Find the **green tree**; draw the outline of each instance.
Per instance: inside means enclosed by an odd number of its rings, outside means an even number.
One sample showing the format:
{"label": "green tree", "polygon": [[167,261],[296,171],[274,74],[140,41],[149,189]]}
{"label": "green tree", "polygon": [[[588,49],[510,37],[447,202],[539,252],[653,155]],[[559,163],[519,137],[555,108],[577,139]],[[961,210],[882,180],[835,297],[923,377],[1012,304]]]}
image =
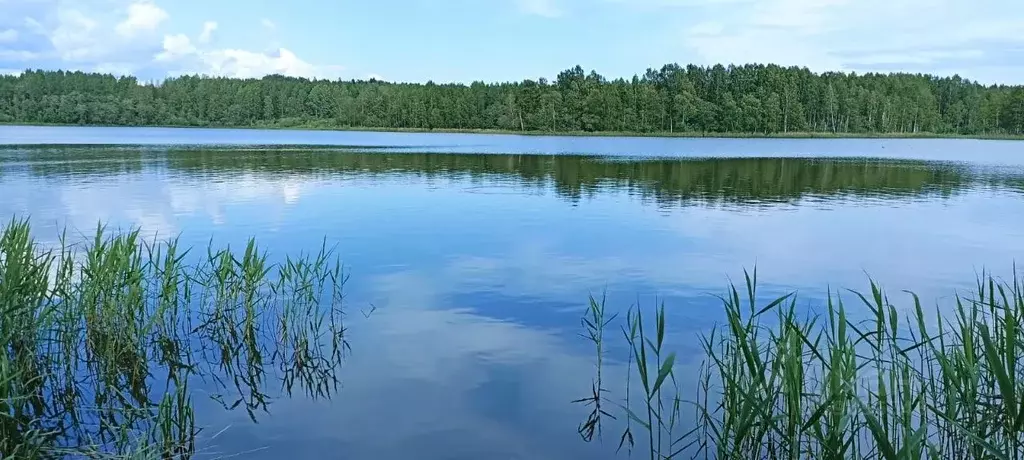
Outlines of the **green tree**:
{"label": "green tree", "polygon": [[375,128],[464,129],[470,128],[527,131],[724,132],[799,132],[1001,134],[1021,134],[1024,108],[1020,86],[984,86],[958,76],[946,77],[912,74],[814,73],[805,68],[755,64],[702,66],[670,64],[629,78],[609,79],[579,66],[561,72],[551,84],[544,78],[505,83],[399,84],[380,81],[328,81],[270,75],[259,79],[182,76],[155,83],[141,82],[134,78],[79,72],[28,70],[17,76],[0,76],[0,118],[1,122],[139,125],[223,126],[304,125]]}

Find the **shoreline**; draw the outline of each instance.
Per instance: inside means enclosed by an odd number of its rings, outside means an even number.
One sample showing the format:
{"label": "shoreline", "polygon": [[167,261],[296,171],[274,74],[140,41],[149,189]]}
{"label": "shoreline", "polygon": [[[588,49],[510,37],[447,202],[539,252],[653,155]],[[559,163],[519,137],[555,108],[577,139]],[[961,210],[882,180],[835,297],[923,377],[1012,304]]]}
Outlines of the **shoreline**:
{"label": "shoreline", "polygon": [[204,126],[176,125],[119,125],[0,122],[0,126],[20,127],[91,127],[114,128],[169,128],[192,129],[326,131],[344,132],[446,134],[467,134],[548,137],[605,137],[715,139],[956,139],[1024,141],[1024,135],[995,134],[971,135],[931,133],[837,133],[815,132],[757,133],[709,132],[652,132],[648,133],[611,131],[524,131],[493,129],[447,129],[364,127],[342,127],[307,125],[284,126],[278,125],[254,125],[236,126],[226,125]]}

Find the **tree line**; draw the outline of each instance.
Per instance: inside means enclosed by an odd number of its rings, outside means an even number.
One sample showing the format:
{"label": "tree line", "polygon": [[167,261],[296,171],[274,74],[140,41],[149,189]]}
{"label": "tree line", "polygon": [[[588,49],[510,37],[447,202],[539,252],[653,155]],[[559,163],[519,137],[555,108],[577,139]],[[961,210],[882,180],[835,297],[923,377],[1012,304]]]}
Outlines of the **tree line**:
{"label": "tree line", "polygon": [[984,85],[962,78],[900,73],[893,74],[828,72],[816,74],[805,68],[754,64],[738,66],[670,65],[628,78],[609,79],[579,66],[560,72],[552,82],[544,78],[504,83],[441,84],[393,83],[376,80],[329,81],[271,75],[256,80],[186,75],[153,83],[140,82],[136,77],[77,72],[30,70],[17,76],[0,76],[0,122],[106,125],[240,126],[472,130],[497,130],[534,132],[711,133],[837,133],[1003,135],[1024,135],[1024,86]]}

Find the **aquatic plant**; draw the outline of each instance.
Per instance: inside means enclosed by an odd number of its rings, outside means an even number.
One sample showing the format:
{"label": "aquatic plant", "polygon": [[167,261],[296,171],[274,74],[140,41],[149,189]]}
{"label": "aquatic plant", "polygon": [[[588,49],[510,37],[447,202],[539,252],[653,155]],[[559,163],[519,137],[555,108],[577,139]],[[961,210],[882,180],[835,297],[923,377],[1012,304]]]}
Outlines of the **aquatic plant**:
{"label": "aquatic plant", "polygon": [[142,241],[138,231],[108,232],[99,225],[92,240],[72,244],[63,236],[48,248],[34,239],[28,220],[13,219],[0,230],[0,458],[25,458],[131,456],[137,458],[188,458],[196,452],[203,428],[196,424],[190,387],[200,384],[228,409],[243,408],[254,420],[273,396],[270,382],[278,383],[283,394],[300,388],[308,397],[329,397],[338,387],[337,369],[347,348],[342,308],[345,273],[333,250],[322,245],[320,252],[292,257],[273,264],[252,239],[240,254],[230,248],[208,247],[204,256],[182,249],[175,238],[165,242]]}
{"label": "aquatic plant", "polygon": [[[866,319],[854,320],[840,293],[830,292],[820,309],[798,314],[795,293],[758,305],[756,271],[746,276],[745,299],[733,284],[721,298],[727,321],[700,337],[706,360],[695,377],[695,397],[684,398],[678,385],[664,385],[678,377],[662,344],[666,319],[663,306],[655,312],[655,336],[644,335],[642,309],[633,308],[624,330],[632,352],[627,361],[627,378],[640,377],[643,398],[621,401],[604,396],[620,408],[628,420],[620,445],[635,447],[633,430],[643,430],[650,458],[789,459],[881,458],[886,459],[1018,459],[1024,457],[1024,367],[1020,364],[1024,349],[1024,289],[1016,277],[1005,283],[983,273],[973,296],[957,296],[955,306],[928,313],[917,296],[908,293],[909,309],[901,310],[892,304],[880,286],[872,282],[869,296],[851,290],[858,311],[868,313]],[[692,407],[694,416],[680,422]],[[588,310],[588,318],[605,316]],[[602,340],[602,333],[587,336]]]}

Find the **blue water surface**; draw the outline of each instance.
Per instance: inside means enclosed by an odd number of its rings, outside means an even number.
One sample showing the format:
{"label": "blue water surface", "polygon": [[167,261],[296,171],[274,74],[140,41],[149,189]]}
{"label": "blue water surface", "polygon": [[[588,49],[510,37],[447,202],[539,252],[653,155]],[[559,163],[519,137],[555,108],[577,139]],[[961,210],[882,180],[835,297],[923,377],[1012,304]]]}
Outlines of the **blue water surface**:
{"label": "blue water surface", "polygon": [[[666,302],[669,341],[678,352],[681,380],[701,362],[697,337],[723,318],[720,302],[714,297],[756,265],[764,296],[800,291],[799,308],[814,313],[828,288],[866,288],[869,273],[901,303],[910,288],[931,305],[947,302],[955,292],[970,290],[982,268],[1007,276],[1024,249],[1024,142],[902,139],[707,139],[582,137],[158,128],[0,127],[0,204],[0,217],[30,217],[39,240],[54,243],[62,227],[89,235],[100,220],[114,227],[139,227],[147,237],[179,236],[185,245],[228,244],[238,247],[254,236],[273,258],[317,249],[324,243],[337,248],[351,277],[346,287],[352,352],[342,372],[343,388],[331,401],[281,397],[255,425],[243,411],[225,411],[198,401],[199,423],[219,436],[202,442],[212,452],[245,453],[246,458],[316,458],[328,451],[345,458],[613,458],[618,434],[587,444],[575,431],[588,410],[569,401],[589,395],[595,352],[578,334],[588,295],[607,296],[609,311],[624,312],[630,305]],[[622,375],[621,347],[612,344],[608,375]],[[610,336],[620,337],[617,321]]]}

